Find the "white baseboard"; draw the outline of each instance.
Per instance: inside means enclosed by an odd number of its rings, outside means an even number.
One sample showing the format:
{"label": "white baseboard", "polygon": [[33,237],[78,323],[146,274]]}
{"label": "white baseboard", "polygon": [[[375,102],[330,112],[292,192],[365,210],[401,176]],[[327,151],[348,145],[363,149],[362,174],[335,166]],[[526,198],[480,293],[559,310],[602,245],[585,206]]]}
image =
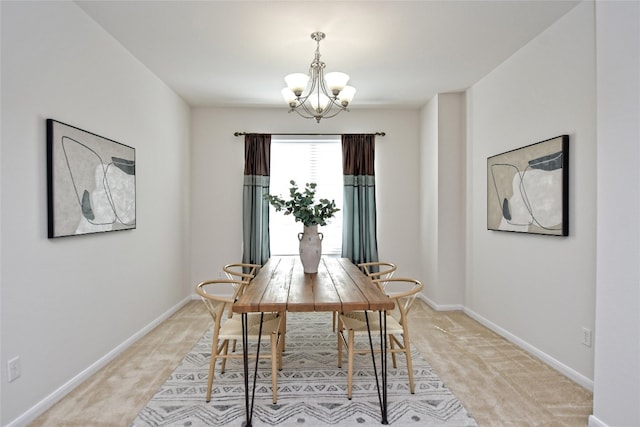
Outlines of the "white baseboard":
{"label": "white baseboard", "polygon": [[465,307],[463,310],[466,314],[486,327],[531,354],[570,379],[588,390],[593,391],[593,381],[547,354],[485,318]]}
{"label": "white baseboard", "polygon": [[464,306],[460,304],[442,305],[436,303],[423,294],[417,294],[417,298],[423,301],[433,309],[437,311],[462,311],[464,308]]}
{"label": "white baseboard", "polygon": [[172,307],[146,326],[123,342],[101,358],[67,382],[60,387],[34,406],[5,426],[7,427],[22,427],[26,426],[64,397],[79,385],[102,368],[137,341],[180,309],[192,299],[191,295]]}
{"label": "white baseboard", "polygon": [[588,419],[588,426],[591,427],[610,427],[605,423],[603,422],[593,415],[590,415]]}

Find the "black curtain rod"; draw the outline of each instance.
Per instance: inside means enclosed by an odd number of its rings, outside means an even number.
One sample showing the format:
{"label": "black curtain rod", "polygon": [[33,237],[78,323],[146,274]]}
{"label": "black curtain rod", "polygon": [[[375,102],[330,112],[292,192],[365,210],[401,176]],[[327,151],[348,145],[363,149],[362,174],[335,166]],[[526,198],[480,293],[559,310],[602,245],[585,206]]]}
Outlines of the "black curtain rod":
{"label": "black curtain rod", "polygon": [[[277,133],[273,132],[275,133],[269,133],[272,135],[291,135],[312,136],[324,136],[339,135],[343,135],[340,133]],[[234,132],[234,136],[240,136],[252,134],[255,134],[255,132],[251,133],[252,132]],[[374,135],[379,136],[386,136],[386,132],[375,132]]]}

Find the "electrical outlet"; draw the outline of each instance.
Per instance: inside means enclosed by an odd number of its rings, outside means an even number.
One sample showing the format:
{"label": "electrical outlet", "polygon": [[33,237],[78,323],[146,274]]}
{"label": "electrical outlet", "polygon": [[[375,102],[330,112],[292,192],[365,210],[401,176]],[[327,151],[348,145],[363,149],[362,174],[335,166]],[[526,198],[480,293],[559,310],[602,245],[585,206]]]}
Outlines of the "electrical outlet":
{"label": "electrical outlet", "polygon": [[20,360],[19,356],[14,358],[8,361],[8,381],[10,382],[14,381],[21,376],[21,371]]}
{"label": "electrical outlet", "polygon": [[591,330],[587,328],[583,327],[582,330],[582,344],[588,347],[592,347],[592,341],[593,335]]}

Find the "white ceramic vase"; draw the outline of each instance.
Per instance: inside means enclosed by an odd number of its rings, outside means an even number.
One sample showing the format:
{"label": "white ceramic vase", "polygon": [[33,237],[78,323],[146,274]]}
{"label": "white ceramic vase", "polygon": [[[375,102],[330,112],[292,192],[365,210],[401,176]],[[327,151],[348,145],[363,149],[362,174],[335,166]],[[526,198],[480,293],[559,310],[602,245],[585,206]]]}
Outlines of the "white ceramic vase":
{"label": "white ceramic vase", "polygon": [[322,244],[323,234],[317,231],[317,225],[304,226],[304,232],[298,234],[299,244],[299,251],[300,257],[305,273],[317,273],[322,251]]}

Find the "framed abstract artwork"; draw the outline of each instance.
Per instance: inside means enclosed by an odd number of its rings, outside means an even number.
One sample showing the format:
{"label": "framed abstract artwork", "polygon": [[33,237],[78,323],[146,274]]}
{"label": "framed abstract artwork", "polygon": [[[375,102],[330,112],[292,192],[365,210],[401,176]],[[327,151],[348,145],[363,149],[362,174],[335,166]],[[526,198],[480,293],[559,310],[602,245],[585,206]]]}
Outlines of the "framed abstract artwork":
{"label": "framed abstract artwork", "polygon": [[569,161],[569,135],[563,135],[487,158],[487,230],[505,231],[558,236],[567,236],[569,229],[568,217]]}
{"label": "framed abstract artwork", "polygon": [[48,238],[133,229],[136,229],[136,186],[135,149],[117,142],[52,119],[47,119],[47,184],[48,206]]}

